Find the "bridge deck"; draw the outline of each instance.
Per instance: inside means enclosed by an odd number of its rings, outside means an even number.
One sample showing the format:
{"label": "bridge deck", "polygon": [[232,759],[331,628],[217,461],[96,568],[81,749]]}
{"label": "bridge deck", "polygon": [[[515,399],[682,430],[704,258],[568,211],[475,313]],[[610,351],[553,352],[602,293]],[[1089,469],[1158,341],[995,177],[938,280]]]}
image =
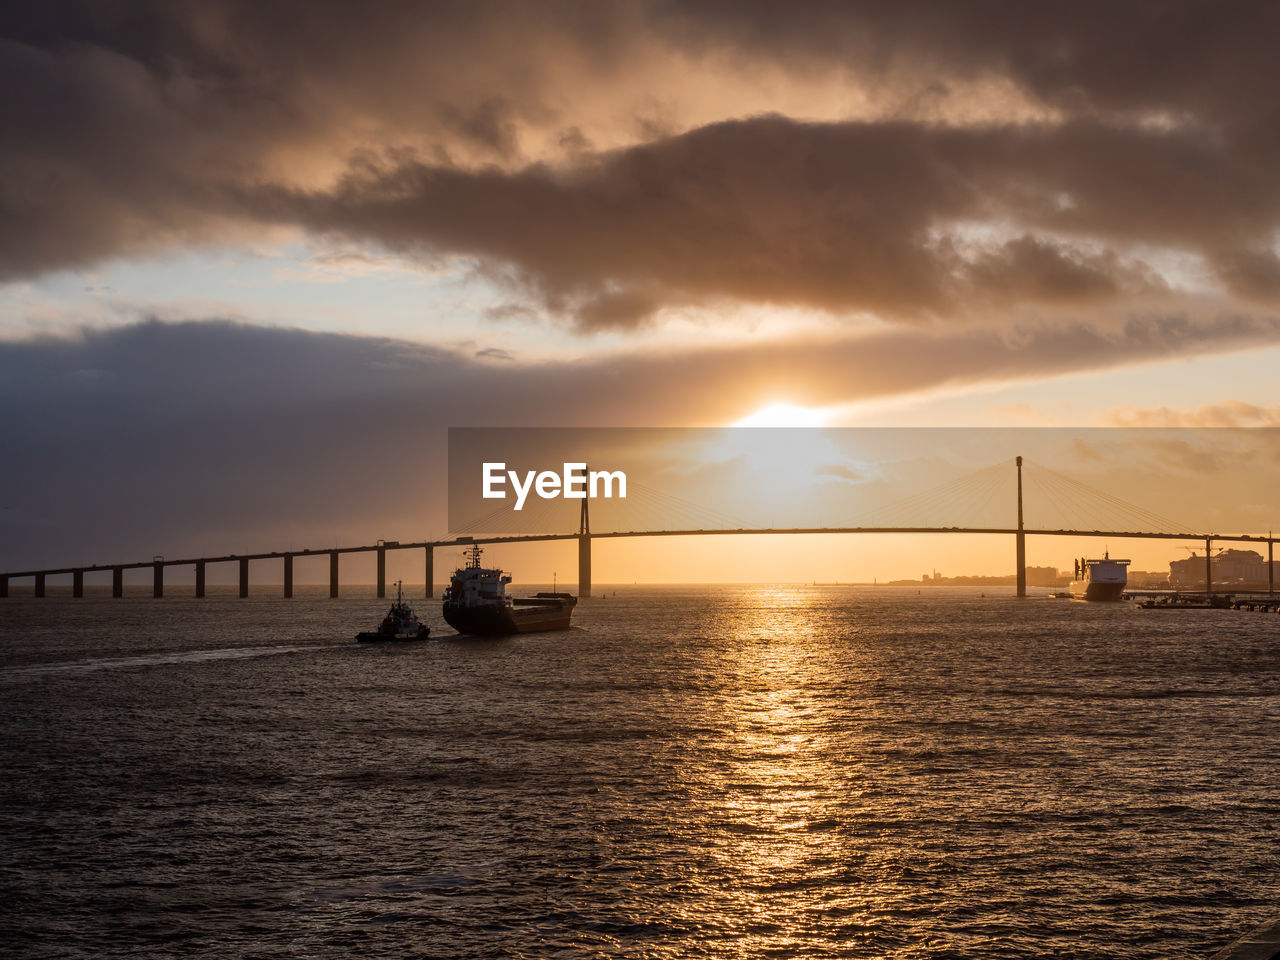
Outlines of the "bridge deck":
{"label": "bridge deck", "polygon": [[[170,559],[74,565],[0,573],[3,577],[18,578],[42,575],[46,576],[84,572],[137,569],[217,563],[349,554],[478,544],[483,545],[577,540],[584,535],[574,532],[480,537],[461,537],[449,539],[278,551]],[[626,538],[746,535],[752,536],[853,534],[931,534],[1018,535],[1018,528],[973,528],[953,527],[830,527],[643,530],[592,532],[587,535],[593,540]],[[1280,538],[1242,534],[1178,533],[1060,529],[1056,530],[1024,528],[1021,532],[1026,536],[1083,537],[1089,538],[1187,540],[1198,542],[1236,542],[1262,545],[1280,542]]]}

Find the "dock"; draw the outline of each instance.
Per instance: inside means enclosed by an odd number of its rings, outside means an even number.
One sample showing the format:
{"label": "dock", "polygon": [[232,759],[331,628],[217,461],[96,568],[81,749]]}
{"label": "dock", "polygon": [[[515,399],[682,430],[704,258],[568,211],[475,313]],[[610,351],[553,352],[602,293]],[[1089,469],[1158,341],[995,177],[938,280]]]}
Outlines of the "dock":
{"label": "dock", "polygon": [[1141,591],[1126,591],[1125,598],[1136,601],[1138,607],[1148,610],[1202,610],[1206,609],[1229,610],[1243,610],[1266,613],[1280,613],[1280,596],[1269,591],[1224,592]]}

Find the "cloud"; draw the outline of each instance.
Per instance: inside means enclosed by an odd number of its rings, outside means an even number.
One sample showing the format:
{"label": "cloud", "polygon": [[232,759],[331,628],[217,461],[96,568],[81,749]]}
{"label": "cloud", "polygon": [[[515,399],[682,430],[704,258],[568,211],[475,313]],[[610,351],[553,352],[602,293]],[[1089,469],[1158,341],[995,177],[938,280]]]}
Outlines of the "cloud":
{"label": "cloud", "polygon": [[570,362],[490,362],[453,351],[379,338],[310,333],[227,323],[145,323],[71,337],[0,343],[0,403],[25,414],[0,421],[0,443],[10,468],[0,473],[0,503],[14,507],[0,518],[0,568],[208,549],[237,553],[270,545],[371,541],[391,530],[408,537],[444,530],[444,439],[447,426],[717,426],[736,421],[765,397],[785,395],[812,407],[1010,377],[1032,378],[1207,349],[1228,349],[1277,332],[1275,320],[1222,320],[1152,320],[1109,338],[1084,328],[1032,333],[1015,345],[990,332],[955,329],[944,336],[918,337],[909,328],[806,343],[744,345],[671,354],[623,353]]}
{"label": "cloud", "polygon": [[1270,44],[1278,14],[1273,5],[1110,7],[993,3],[976,10],[938,1],[903,9],[891,3],[532,5],[502,1],[370,6],[357,18],[336,2],[265,6],[223,0],[205,4],[12,6],[0,21],[3,145],[0,149],[0,275],[16,280],[63,267],[297,231],[410,255],[425,264],[460,255],[518,283],[522,297],[586,330],[629,329],[679,307],[726,301],[799,306],[919,324],[939,317],[1007,327],[1123,303],[1141,314],[1178,285],[1147,260],[1150,251],[1184,250],[1203,260],[1240,311],[1280,298],[1274,239],[1280,220],[1280,139],[1271,89],[1280,78]]}
{"label": "cloud", "polygon": [[1275,107],[1266,90],[1280,79],[1268,38],[1280,27],[1280,10],[1260,0],[1225,7],[1177,1],[1156,6],[1104,4],[1027,4],[1009,0],[974,6],[935,0],[903,5],[891,1],[847,3],[836,0],[809,0],[780,6],[765,0],[713,0],[699,4],[663,3],[656,19],[674,43],[708,49],[723,49],[811,69],[829,61],[850,64],[855,75],[866,65],[889,80],[898,72],[922,71],[935,84],[959,81],[985,72],[1005,75],[1017,89],[1066,113],[1140,119],[1155,127],[1193,118],[1264,135],[1260,128],[1274,116]]}
{"label": "cloud", "polygon": [[874,476],[871,471],[853,468],[844,464],[836,464],[821,465],[814,471],[816,476],[829,477],[856,484],[864,483]]}
{"label": "cloud", "polygon": [[[1276,226],[1280,179],[1262,180],[1237,157],[1190,137],[1082,123],[1054,127],[950,129],[891,123],[813,124],[774,116],[712,124],[682,135],[600,155],[567,168],[536,164],[513,171],[446,168],[409,159],[390,164],[362,163],[331,189],[310,192],[270,185],[248,190],[239,200],[246,215],[425,255],[458,251],[510,269],[552,312],[569,313],[586,329],[633,326],[664,306],[693,304],[718,298],[819,308],[838,314],[870,312],[892,319],[965,318],[1030,308],[1072,309],[1166,295],[1170,285],[1134,251],[1137,246],[1190,249],[1223,266],[1222,279],[1241,295],[1267,300],[1266,261],[1245,253],[1242,244],[1263,242]],[[976,238],[971,224],[989,221],[1005,225]],[[1241,262],[1252,264],[1248,283],[1241,281]]]}
{"label": "cloud", "polygon": [[1107,421],[1115,426],[1136,427],[1280,427],[1280,405],[1265,407],[1231,398],[1218,403],[1202,405],[1192,410],[1178,410],[1165,406],[1145,409],[1121,408],[1110,411],[1106,417]]}

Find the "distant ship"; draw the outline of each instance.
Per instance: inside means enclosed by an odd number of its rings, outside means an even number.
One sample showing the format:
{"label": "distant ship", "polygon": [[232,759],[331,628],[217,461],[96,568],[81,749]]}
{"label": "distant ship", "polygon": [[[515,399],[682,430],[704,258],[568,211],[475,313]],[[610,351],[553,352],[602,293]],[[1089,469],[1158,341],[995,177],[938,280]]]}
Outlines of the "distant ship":
{"label": "distant ship", "polygon": [[429,637],[430,628],[418,621],[411,608],[403,601],[402,588],[402,581],[396,581],[397,597],[377,630],[362,632],[356,635],[356,640],[363,643],[424,640]]}
{"label": "distant ship", "polygon": [[1127,566],[1132,561],[1125,559],[1111,559],[1107,551],[1102,559],[1079,559],[1075,565],[1075,578],[1070,585],[1070,593],[1073,598],[1095,601],[1117,601],[1121,599],[1127,584]]}
{"label": "distant ship", "polygon": [[500,635],[568,629],[577,599],[568,593],[542,592],[528,598],[508,598],[504,590],[512,578],[499,569],[480,567],[481,548],[475,544],[471,549],[465,566],[455,571],[443,603],[443,618],[460,633],[475,635]]}

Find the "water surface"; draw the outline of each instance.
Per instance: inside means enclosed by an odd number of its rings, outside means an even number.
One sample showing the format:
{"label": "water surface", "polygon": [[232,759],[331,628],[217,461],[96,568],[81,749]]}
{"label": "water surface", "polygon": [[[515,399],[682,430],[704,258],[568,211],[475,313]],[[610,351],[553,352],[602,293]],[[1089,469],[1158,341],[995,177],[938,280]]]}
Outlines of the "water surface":
{"label": "water surface", "polygon": [[1280,750],[1280,617],[1229,611],[1159,612],[948,588],[746,587],[621,587],[578,608],[574,631],[498,640],[457,640],[425,600],[417,605],[443,640],[400,647],[357,646],[348,638],[381,617],[385,603],[372,599],[11,598],[0,604],[0,949],[22,956],[489,957],[1203,957],[1274,911],[1280,888]]}

